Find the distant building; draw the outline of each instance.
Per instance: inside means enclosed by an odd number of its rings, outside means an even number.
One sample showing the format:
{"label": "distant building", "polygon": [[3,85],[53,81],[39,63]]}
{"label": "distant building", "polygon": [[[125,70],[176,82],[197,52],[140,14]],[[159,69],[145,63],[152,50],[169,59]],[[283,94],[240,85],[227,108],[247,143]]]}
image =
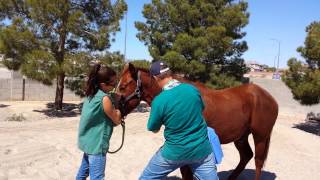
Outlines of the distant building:
{"label": "distant building", "polygon": [[246,66],[251,69],[249,70],[252,72],[264,72],[265,70],[264,66],[254,61],[250,61],[246,63]]}

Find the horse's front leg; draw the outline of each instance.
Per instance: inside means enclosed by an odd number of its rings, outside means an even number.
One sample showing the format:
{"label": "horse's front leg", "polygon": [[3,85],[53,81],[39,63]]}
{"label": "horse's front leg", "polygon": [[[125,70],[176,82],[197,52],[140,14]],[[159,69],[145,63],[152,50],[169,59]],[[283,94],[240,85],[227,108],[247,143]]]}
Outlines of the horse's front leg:
{"label": "horse's front leg", "polygon": [[191,168],[189,166],[185,165],[185,166],[180,167],[180,171],[182,176],[182,180],[193,180],[193,174]]}

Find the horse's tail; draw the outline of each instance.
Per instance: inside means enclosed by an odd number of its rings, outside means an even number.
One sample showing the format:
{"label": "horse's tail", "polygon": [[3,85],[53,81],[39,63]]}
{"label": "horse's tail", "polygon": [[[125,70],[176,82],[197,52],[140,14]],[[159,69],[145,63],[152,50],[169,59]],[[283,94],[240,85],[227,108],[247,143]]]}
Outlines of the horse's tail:
{"label": "horse's tail", "polygon": [[268,108],[273,109],[272,114],[274,115],[269,117],[270,118],[269,121],[271,121],[272,125],[270,131],[265,140],[265,146],[263,154],[263,160],[264,158],[263,165],[264,166],[267,160],[269,151],[270,141],[272,133],[272,131],[274,124],[277,119],[279,111],[279,106],[277,102],[271,94],[267,91],[263,89],[259,86],[256,87],[258,87],[269,102],[267,104]]}
{"label": "horse's tail", "polygon": [[[254,109],[252,116],[252,127],[254,139],[256,139],[258,144],[261,143],[264,145],[264,148],[259,149],[259,154],[256,150],[256,155],[258,154],[258,158],[260,162],[260,166],[264,166],[265,162],[267,158],[269,149],[272,130],[277,118],[279,109],[276,100],[265,90],[257,85],[253,84],[250,86],[252,87],[252,91],[250,92],[255,92],[254,97]],[[257,148],[257,144],[255,144],[256,146]]]}
{"label": "horse's tail", "polygon": [[263,166],[264,166],[268,156],[269,149],[271,136],[271,134],[270,132],[270,136],[267,138],[265,143],[266,143],[263,155],[264,159]]}

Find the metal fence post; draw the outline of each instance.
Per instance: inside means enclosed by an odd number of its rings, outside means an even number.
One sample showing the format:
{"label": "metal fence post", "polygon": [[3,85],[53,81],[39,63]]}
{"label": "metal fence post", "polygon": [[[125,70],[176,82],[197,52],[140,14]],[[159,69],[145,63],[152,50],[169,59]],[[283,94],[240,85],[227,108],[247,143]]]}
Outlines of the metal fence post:
{"label": "metal fence post", "polygon": [[25,81],[26,81],[24,76],[23,75],[22,82],[22,101],[26,100],[25,99]]}
{"label": "metal fence post", "polygon": [[11,70],[11,76],[10,81],[11,79],[10,84],[10,101],[12,101],[13,97],[13,70]]}

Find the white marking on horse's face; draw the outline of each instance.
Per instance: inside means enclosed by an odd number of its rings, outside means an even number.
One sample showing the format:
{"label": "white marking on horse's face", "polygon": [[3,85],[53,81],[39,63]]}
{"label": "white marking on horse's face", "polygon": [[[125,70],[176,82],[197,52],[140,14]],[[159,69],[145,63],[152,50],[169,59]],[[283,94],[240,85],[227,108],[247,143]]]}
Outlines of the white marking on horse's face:
{"label": "white marking on horse's face", "polygon": [[119,91],[119,87],[122,81],[122,78],[121,78],[118,83],[116,89],[117,94]]}

